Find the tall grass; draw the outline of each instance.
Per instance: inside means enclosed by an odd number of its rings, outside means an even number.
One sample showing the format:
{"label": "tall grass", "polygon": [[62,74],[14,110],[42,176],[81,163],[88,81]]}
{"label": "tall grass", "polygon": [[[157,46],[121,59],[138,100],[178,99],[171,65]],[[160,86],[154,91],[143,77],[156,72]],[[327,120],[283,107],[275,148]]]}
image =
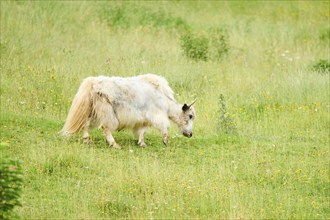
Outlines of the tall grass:
{"label": "tall grass", "polygon": [[[24,182],[22,205],[15,211],[24,219],[47,218],[258,218],[289,218],[324,219],[329,217],[329,94],[329,73],[313,70],[315,63],[329,61],[329,2],[203,2],[59,2],[55,1],[25,2],[1,1],[0,54],[1,84],[1,133],[0,142],[7,154],[23,160]],[[92,131],[93,144],[85,147],[78,136],[68,140],[60,138],[57,134],[64,122],[68,109],[82,79],[90,75],[131,76],[149,72],[160,74],[168,79],[178,101],[188,102],[196,98],[197,119],[193,138],[188,140],[180,136],[175,128],[171,129],[170,147],[164,148],[158,134],[152,130],[146,137],[149,147],[143,150],[138,148],[132,135],[127,131],[116,133],[115,137],[125,149],[118,151],[109,149],[100,131]],[[209,39],[207,47],[202,47],[210,59],[192,59],[186,55],[182,39],[190,34]],[[214,57],[223,45],[226,49],[219,59]],[[225,132],[233,126],[236,132]],[[219,105],[220,93],[225,98]],[[185,46],[194,48],[194,41]]]}

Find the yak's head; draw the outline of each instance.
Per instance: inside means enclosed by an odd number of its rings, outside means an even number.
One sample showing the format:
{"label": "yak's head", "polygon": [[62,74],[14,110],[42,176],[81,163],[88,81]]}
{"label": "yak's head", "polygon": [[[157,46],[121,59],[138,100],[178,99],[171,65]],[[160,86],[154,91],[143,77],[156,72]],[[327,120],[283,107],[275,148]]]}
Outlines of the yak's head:
{"label": "yak's head", "polygon": [[180,130],[184,136],[188,137],[188,138],[192,137],[193,131],[193,122],[196,117],[196,114],[193,106],[192,106],[196,101],[196,100],[189,104],[190,105],[184,104],[182,107],[182,111],[180,117],[180,121],[178,125]]}

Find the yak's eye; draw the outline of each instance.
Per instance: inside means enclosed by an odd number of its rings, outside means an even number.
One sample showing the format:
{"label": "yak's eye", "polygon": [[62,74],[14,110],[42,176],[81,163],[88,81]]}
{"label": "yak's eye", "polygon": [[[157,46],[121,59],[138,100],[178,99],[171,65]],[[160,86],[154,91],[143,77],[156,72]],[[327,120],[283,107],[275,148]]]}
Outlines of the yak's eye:
{"label": "yak's eye", "polygon": [[193,117],[194,116],[190,114],[189,117],[189,119],[192,119]]}

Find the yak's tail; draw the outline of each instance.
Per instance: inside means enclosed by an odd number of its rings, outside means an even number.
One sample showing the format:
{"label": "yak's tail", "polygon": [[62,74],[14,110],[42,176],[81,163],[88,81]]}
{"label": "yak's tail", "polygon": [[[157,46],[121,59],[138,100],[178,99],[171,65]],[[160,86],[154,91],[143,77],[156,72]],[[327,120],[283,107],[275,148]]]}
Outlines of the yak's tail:
{"label": "yak's tail", "polygon": [[91,114],[92,110],[92,96],[93,86],[95,79],[94,77],[89,77],[84,80],[80,86],[78,91],[74,98],[65,123],[64,126],[60,132],[63,135],[68,135],[73,134],[80,131],[86,124]]}

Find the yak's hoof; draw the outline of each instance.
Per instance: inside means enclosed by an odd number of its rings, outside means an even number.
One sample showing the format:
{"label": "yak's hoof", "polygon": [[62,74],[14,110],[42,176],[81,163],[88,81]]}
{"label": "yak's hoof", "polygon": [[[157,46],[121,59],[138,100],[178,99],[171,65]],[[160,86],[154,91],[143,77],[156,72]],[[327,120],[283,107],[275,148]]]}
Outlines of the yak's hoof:
{"label": "yak's hoof", "polygon": [[111,146],[116,149],[121,149],[122,148],[119,144],[115,143]]}
{"label": "yak's hoof", "polygon": [[89,145],[93,142],[87,137],[83,138],[83,144]]}
{"label": "yak's hoof", "polygon": [[163,144],[167,147],[168,143],[168,141],[163,140]]}

